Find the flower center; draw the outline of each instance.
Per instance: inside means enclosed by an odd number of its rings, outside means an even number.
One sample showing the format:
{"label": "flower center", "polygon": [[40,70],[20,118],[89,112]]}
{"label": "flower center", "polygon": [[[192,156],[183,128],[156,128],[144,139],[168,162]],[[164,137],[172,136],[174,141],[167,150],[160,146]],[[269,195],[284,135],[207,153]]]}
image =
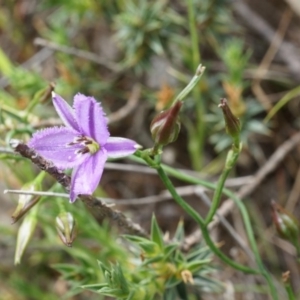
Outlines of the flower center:
{"label": "flower center", "polygon": [[79,150],[77,150],[77,154],[84,154],[89,153],[93,155],[94,154],[101,148],[99,144],[93,139],[90,137],[82,136],[78,136],[80,137],[76,137],[73,142],[66,144],[69,146],[77,145],[81,145],[84,147]]}
{"label": "flower center", "polygon": [[90,141],[92,142],[90,144],[86,144],[86,146],[91,154],[93,154],[97,152],[100,148],[100,146],[95,140],[91,139]]}

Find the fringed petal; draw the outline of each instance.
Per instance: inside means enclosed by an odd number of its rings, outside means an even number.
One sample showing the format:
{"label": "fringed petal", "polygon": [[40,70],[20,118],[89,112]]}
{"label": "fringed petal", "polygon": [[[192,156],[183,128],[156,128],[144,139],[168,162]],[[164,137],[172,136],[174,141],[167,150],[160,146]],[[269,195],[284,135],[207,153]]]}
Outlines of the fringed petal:
{"label": "fringed petal", "polygon": [[69,143],[72,143],[77,136],[78,138],[78,133],[72,129],[65,127],[52,127],[45,129],[36,132],[28,143],[28,146],[36,150],[36,152],[46,159],[52,161],[54,165],[61,169],[73,168],[78,165],[83,163],[90,155],[89,153],[83,154],[77,152],[84,147],[78,144],[73,145],[69,145]]}
{"label": "fringed petal", "polygon": [[77,121],[79,125],[81,132],[88,136],[93,138],[95,141],[101,145],[105,144],[110,134],[107,128],[107,119],[103,110],[99,103],[92,97],[88,97],[81,94],[77,94],[74,98],[74,104],[73,104]]}
{"label": "fringed petal", "polygon": [[72,128],[77,131],[79,131],[79,127],[75,118],[74,112],[70,105],[60,96],[57,93],[56,95],[53,91],[52,96],[52,98],[54,106],[58,114],[62,120],[64,124],[68,127]]}
{"label": "fringed petal", "polygon": [[103,172],[105,161],[106,163],[107,155],[105,149],[101,149],[95,154],[90,156],[88,160],[87,160],[82,164],[74,168],[72,175],[71,183],[70,198],[70,202],[74,202],[79,194],[84,194],[90,194],[89,195],[93,193],[97,187],[100,181]]}

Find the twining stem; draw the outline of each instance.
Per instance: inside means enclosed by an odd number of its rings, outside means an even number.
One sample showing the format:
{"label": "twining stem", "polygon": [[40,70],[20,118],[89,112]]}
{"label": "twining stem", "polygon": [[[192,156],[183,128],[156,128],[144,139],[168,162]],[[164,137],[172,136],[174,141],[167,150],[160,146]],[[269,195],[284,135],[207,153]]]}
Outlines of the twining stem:
{"label": "twining stem", "polygon": [[[251,224],[249,215],[241,199],[240,199],[232,192],[226,188],[223,188],[222,193],[233,200],[239,209],[241,213],[245,226],[250,245],[254,255],[256,263],[259,266],[260,272],[266,279],[268,283],[273,299],[278,299],[277,293],[273,282],[271,277],[263,265],[256,242],[253,230]],[[180,180],[191,183],[200,185],[209,189],[213,190],[217,189],[218,184],[211,183],[194,177],[183,173],[179,171],[168,166],[163,165],[162,168],[169,174]],[[205,231],[201,228],[204,237]]]}
{"label": "twining stem", "polygon": [[[220,192],[225,194],[234,200],[240,211],[242,215],[250,245],[254,254],[256,262],[259,268],[259,271],[254,270],[250,269],[264,276],[269,286],[271,294],[273,299],[278,299],[278,295],[274,284],[272,278],[268,272],[263,265],[255,239],[249,216],[247,211],[244,205],[240,199],[233,193],[226,189],[224,190],[221,189]],[[208,245],[215,254],[221,259],[229,265],[238,270],[244,271],[240,267],[242,266],[236,263],[232,264],[233,261],[223,254],[214,244],[210,237],[206,222],[206,219],[203,224],[203,218],[194,217],[189,210],[186,210],[186,205],[189,206],[177,193],[176,190],[167,176],[168,175],[162,176],[162,171],[164,172],[163,168],[161,167],[157,169],[157,170],[162,180],[178,204],[197,221],[201,229],[203,237]],[[197,182],[201,184],[203,181],[192,177],[189,179],[193,179],[193,183]],[[206,187],[211,188],[214,184],[207,183],[209,184],[205,184]],[[216,189],[220,187],[219,183],[215,187]],[[249,270],[243,272],[250,273],[249,268],[246,268]],[[186,180],[189,176],[184,174]],[[174,192],[170,186],[171,184],[173,186]],[[180,205],[184,201],[185,206]],[[192,180],[187,180],[190,182]],[[168,169],[170,170],[170,166]]]}
{"label": "twining stem", "polygon": [[180,195],[178,195],[177,191],[161,166],[156,169],[161,179],[177,203],[197,222],[200,227],[202,231],[203,236],[207,244],[210,248],[219,258],[232,267],[243,272],[251,274],[260,274],[260,271],[253,269],[235,262],[226,256],[214,243],[211,239],[209,232],[205,224],[203,219],[189,204],[184,201]]}
{"label": "twining stem", "polygon": [[208,229],[205,225],[204,219],[187,203],[181,197],[177,192],[174,186],[169,178],[166,173],[163,167],[158,162],[153,160],[147,155],[148,151],[138,151],[134,154],[138,157],[141,158],[151,167],[156,169],[161,179],[173,197],[176,202],[198,223],[202,231],[204,239],[212,251],[222,260],[229,265],[236,269],[246,273],[253,274],[260,274],[259,271],[237,263],[226,256],[214,243],[211,239]]}

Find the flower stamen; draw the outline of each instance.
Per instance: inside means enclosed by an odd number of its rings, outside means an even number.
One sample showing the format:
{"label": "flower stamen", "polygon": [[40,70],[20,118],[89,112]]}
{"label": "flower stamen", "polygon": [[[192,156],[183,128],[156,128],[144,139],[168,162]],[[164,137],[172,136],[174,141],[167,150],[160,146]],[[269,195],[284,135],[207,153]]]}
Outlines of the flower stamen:
{"label": "flower stamen", "polygon": [[80,149],[75,152],[77,154],[85,154],[87,153],[94,154],[100,149],[100,145],[93,139],[89,137],[83,136],[78,136],[80,137],[76,137],[73,142],[71,142],[67,143],[67,146],[73,146],[77,145],[84,146],[84,147]]}
{"label": "flower stamen", "polygon": [[82,155],[90,152],[88,148],[86,147],[84,148],[83,148],[79,150],[76,151],[76,154],[82,154]]}

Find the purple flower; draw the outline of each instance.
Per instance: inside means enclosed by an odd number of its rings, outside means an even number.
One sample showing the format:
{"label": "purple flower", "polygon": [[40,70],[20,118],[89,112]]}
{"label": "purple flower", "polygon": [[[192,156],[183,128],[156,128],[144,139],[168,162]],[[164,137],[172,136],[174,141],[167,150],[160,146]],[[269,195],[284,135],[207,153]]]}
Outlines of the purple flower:
{"label": "purple flower", "polygon": [[53,92],[53,104],[58,114],[64,123],[66,127],[54,127],[41,130],[34,134],[28,145],[34,149],[42,156],[47,159],[52,161],[58,168],[63,169],[74,168],[72,174],[70,196],[70,202],[74,202],[79,194],[92,194],[97,187],[101,178],[105,163],[108,158],[117,158],[126,156],[134,153],[140,147],[135,141],[128,139],[117,137],[111,137],[107,128],[107,120],[100,104],[92,97],[88,97],[80,94],[74,96],[73,110],[64,99]]}

